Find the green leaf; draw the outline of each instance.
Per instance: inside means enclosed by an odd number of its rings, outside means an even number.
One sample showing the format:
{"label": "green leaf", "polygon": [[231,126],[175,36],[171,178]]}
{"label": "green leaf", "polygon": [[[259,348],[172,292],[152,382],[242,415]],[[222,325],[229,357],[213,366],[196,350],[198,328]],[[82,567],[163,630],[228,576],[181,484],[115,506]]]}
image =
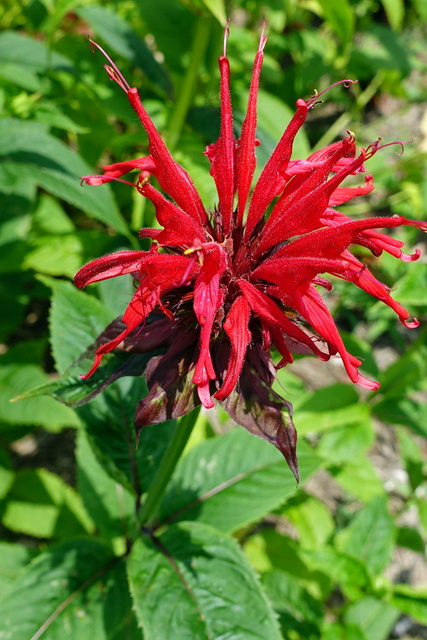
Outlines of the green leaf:
{"label": "green leaf", "polygon": [[225,10],[224,0],[202,0],[203,3],[213,16],[217,19],[221,26],[225,27],[227,21],[226,8]]}
{"label": "green leaf", "polygon": [[308,549],[318,547],[325,543],[334,531],[334,522],[326,506],[318,499],[300,491],[297,496],[289,500],[282,512],[285,517],[289,519],[296,528],[301,546]]}
{"label": "green leaf", "polygon": [[69,541],[39,555],[14,581],[0,603],[0,637],[4,638],[58,640],[68,637],[83,640],[121,640],[125,638],[131,640],[142,640],[141,632],[137,628],[131,604],[123,560],[113,557],[109,549],[97,542],[88,539]]}
{"label": "green leaf", "polygon": [[262,576],[262,582],[267,594],[279,616],[279,620],[286,638],[291,636],[292,632],[296,632],[299,638],[306,640],[316,640],[318,636],[318,628],[323,617],[322,605],[302,586],[291,576],[278,569],[274,569]]}
{"label": "green leaf", "polygon": [[295,402],[295,410],[296,422],[299,434],[316,433],[339,427],[347,426],[350,430],[354,424],[365,423],[369,418],[370,410],[368,406],[360,401],[356,391],[352,386],[343,384],[335,384],[307,394]]}
{"label": "green leaf", "polygon": [[14,481],[15,475],[10,457],[7,451],[3,449],[0,449],[0,500],[2,500],[7,494]]}
{"label": "green leaf", "polygon": [[399,612],[394,607],[387,603],[370,597],[361,599],[357,602],[350,604],[345,613],[345,622],[350,625],[358,625],[367,640],[386,640],[389,636],[389,634],[399,616]]}
{"label": "green leaf", "polygon": [[384,488],[375,468],[370,459],[363,454],[354,457],[343,466],[329,469],[335,479],[348,493],[365,502],[384,493]]}
{"label": "green leaf", "polygon": [[370,580],[365,565],[361,560],[350,555],[339,551],[332,547],[325,547],[320,549],[307,550],[303,550],[301,556],[312,571],[318,571],[323,573],[329,577],[334,584],[339,585],[347,594],[350,588],[353,593],[356,588],[363,588],[370,584]]}
{"label": "green leaf", "polygon": [[26,469],[17,473],[15,481],[7,496],[7,501],[2,519],[3,525],[13,531],[41,538],[59,538],[85,534],[93,531],[93,523],[87,513],[78,494],[57,476],[43,469],[34,470]]}
{"label": "green leaf", "polygon": [[349,555],[364,561],[371,575],[375,575],[383,571],[391,560],[395,534],[395,529],[393,521],[387,510],[387,503],[385,495],[373,499],[355,515],[349,526],[337,535],[337,544],[339,549]]}
{"label": "green leaf", "polygon": [[0,599],[9,586],[18,575],[22,569],[37,553],[36,549],[17,543],[0,542]]}
{"label": "green leaf", "polygon": [[405,10],[404,4],[402,0],[381,0],[381,4],[382,4],[386,13],[387,17],[391,27],[395,30],[399,30],[401,28],[404,16]]}
{"label": "green leaf", "polygon": [[145,382],[140,378],[125,378],[115,383],[85,406],[78,408],[78,414],[86,430],[97,457],[99,461],[110,476],[134,494],[139,495],[148,488],[157,466],[167,446],[174,427],[174,421],[148,426],[142,430],[138,449],[136,445],[134,419],[136,405],[145,394]]}
{"label": "green leaf", "polygon": [[235,640],[260,640],[280,640],[281,636],[273,610],[262,590],[255,573],[234,540],[205,525],[189,522],[171,526],[159,539],[151,540],[147,538],[138,540],[132,549],[128,562],[129,579],[136,613],[143,628],[146,640],[173,638],[177,640],[207,638],[214,640],[229,637]]}
{"label": "green leaf", "polygon": [[41,281],[53,290],[52,303],[50,315],[51,341],[53,356],[59,373],[64,373],[73,361],[92,344],[113,318],[113,314],[97,299],[79,290],[70,282],[40,276]]}
{"label": "green leaf", "polygon": [[[282,456],[272,445],[255,438],[242,429],[237,428],[220,437],[212,438],[195,447],[179,462],[160,507],[158,518],[160,522],[193,519],[213,525],[223,531],[230,532],[259,519],[271,510],[276,508],[297,491],[297,485]],[[319,460],[305,443],[301,442],[299,446],[299,458],[302,481],[306,480],[319,466]]]}
{"label": "green leaf", "polygon": [[170,81],[162,66],[158,63],[148,47],[130,25],[113,12],[100,6],[88,6],[77,9],[76,13],[91,25],[94,30],[105,42],[109,47],[141,69],[150,81],[164,92],[170,92]]}
{"label": "green leaf", "polygon": [[316,451],[319,455],[332,464],[338,464],[344,462],[351,462],[357,457],[370,448],[375,439],[375,434],[372,423],[368,415],[366,419],[358,423],[350,425],[338,426],[326,432],[321,439]]}
{"label": "green leaf", "polygon": [[84,430],[79,430],[76,455],[77,465],[77,484],[83,503],[104,539],[109,540],[122,537],[133,537],[134,533],[135,499],[126,488],[114,481],[105,471],[96,458]]}
{"label": "green leaf", "polygon": [[319,0],[325,19],[344,45],[351,41],[354,29],[355,15],[353,9],[347,1],[348,0]]}
{"label": "green leaf", "polygon": [[390,603],[400,611],[405,614],[413,618],[422,624],[427,625],[427,589],[415,589],[407,585],[401,584],[393,586],[394,591]]}
{"label": "green leaf", "polygon": [[9,160],[9,173],[14,168],[18,180],[23,171],[30,172],[34,182],[53,195],[83,210],[87,215],[100,221],[126,236],[130,233],[127,226],[120,213],[108,187],[104,188],[88,188],[80,186],[80,177],[92,173],[91,168],[83,159],[58,139],[48,133],[45,126],[40,123],[20,120],[5,117],[0,123],[0,137],[1,143],[0,154]]}
{"label": "green leaf", "polygon": [[63,55],[50,50],[40,39],[33,38],[17,31],[4,31],[0,35],[0,67],[5,63],[12,63],[25,69],[29,69],[38,72],[45,72],[50,68],[65,70],[71,72],[73,69],[71,62]]}
{"label": "green leaf", "polygon": [[75,412],[66,406],[60,405],[51,398],[43,397],[31,398],[10,402],[35,385],[40,385],[48,383],[48,377],[39,366],[30,364],[0,365],[0,418],[2,422],[17,425],[42,426],[51,431],[56,431],[66,427],[78,427],[79,421]]}

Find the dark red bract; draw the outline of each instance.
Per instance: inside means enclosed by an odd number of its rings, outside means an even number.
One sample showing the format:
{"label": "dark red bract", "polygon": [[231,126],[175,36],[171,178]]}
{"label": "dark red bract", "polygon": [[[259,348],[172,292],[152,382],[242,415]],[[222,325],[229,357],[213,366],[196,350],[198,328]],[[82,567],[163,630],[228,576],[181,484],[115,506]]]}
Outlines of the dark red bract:
{"label": "dark red bract", "polygon": [[[392,298],[388,290],[348,249],[353,244],[365,246],[377,257],[384,251],[407,262],[418,259],[418,252],[409,257],[401,252],[402,243],[375,230],[409,224],[426,230],[426,225],[399,216],[352,220],[334,207],[373,190],[373,177],[366,175],[363,186],[342,188],[344,178],[364,171],[364,163],[381,148],[379,140],[366,149],[357,150],[353,133],[303,160],[291,160],[293,141],[318,97],[297,101],[295,113],[251,192],[256,160],[257,93],[266,37],[262,35],[255,61],[246,115],[238,141],[234,136],[229,85],[230,69],[226,55],[219,58],[221,111],[220,138],[206,150],[219,198],[214,210],[206,210],[187,171],[174,161],[142,104],[137,89],[131,88],[113,63],[105,66],[111,78],[122,87],[148,135],[150,156],[106,166],[103,175],[83,177],[86,184],[97,185],[114,180],[135,169],[140,172],[136,184],[129,183],[153,203],[161,229],[143,229],[139,236],[153,239],[150,251],[123,251],[97,259],[81,269],[74,278],[77,287],[120,275],[131,274],[139,285],[122,318],[111,325],[98,341],[94,365],[85,377],[90,377],[106,354],[118,348],[143,354],[158,346],[164,353],[151,357],[145,370],[150,394],[137,405],[136,420],[137,427],[185,414],[200,402],[209,409],[217,398],[236,422],[274,444],[283,453],[296,476],[296,436],[291,417],[291,405],[271,390],[275,370],[269,353],[272,347],[282,356],[278,366],[293,362],[292,353],[313,354],[325,361],[338,353],[351,380],[368,389],[375,390],[380,385],[363,377],[358,370],[361,362],[346,350],[333,319],[320,294],[319,287],[332,289],[324,273],[348,280],[391,307],[407,327],[417,326],[417,320],[409,321],[409,313]],[[155,177],[167,198],[150,183],[150,175]]]}

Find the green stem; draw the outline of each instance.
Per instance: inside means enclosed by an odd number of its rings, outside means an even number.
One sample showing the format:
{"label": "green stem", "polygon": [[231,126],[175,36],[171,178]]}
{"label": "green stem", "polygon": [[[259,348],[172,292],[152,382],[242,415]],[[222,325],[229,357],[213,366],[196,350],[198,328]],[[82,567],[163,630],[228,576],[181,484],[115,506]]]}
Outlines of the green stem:
{"label": "green stem", "polygon": [[185,447],[199,416],[200,407],[198,407],[182,418],[181,418],[176,427],[175,431],[151,483],[144,503],[140,512],[139,519],[141,525],[146,524],[154,513]]}
{"label": "green stem", "polygon": [[173,151],[178,141],[189,109],[192,103],[194,96],[194,88],[200,68],[201,62],[205,54],[209,38],[209,34],[211,23],[211,18],[207,16],[201,16],[197,22],[195,35],[192,48],[190,52],[190,57],[189,66],[177,98],[165,137],[169,149]]}

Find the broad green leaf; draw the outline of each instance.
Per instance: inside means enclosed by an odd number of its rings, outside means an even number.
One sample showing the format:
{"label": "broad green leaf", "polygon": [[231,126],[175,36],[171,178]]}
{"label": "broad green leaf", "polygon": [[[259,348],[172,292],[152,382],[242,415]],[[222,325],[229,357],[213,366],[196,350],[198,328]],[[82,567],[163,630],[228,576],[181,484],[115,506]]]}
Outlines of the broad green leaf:
{"label": "broad green leaf", "polygon": [[37,553],[36,549],[18,543],[0,542],[0,599],[9,586],[18,575],[22,569]]}
{"label": "broad green leaf", "polygon": [[12,364],[0,366],[0,421],[6,423],[17,425],[42,426],[50,431],[56,431],[66,427],[75,427],[79,425],[79,421],[74,411],[66,406],[60,405],[51,398],[45,397],[30,398],[11,402],[23,393],[34,386],[48,383],[48,377],[39,366],[28,364]]}
{"label": "broad green leaf", "polygon": [[19,177],[23,170],[31,173],[33,181],[53,195],[81,209],[89,216],[101,221],[126,236],[129,232],[126,224],[120,213],[107,185],[100,188],[81,187],[80,182],[80,177],[91,173],[91,169],[82,158],[58,139],[48,133],[45,126],[40,123],[30,122],[5,117],[0,123],[0,137],[1,143],[0,154],[9,160],[9,171],[13,170],[11,162],[15,163],[16,176]]}
{"label": "broad green leaf", "polygon": [[385,399],[378,402],[373,406],[373,413],[381,420],[392,424],[403,425],[411,429],[416,434],[425,438],[427,435],[427,405],[419,402],[408,397],[388,397],[387,395]]}
{"label": "broad green leaf", "polygon": [[289,500],[282,511],[282,515],[289,519],[296,528],[301,546],[308,549],[319,547],[328,540],[334,530],[334,523],[329,511],[325,505],[318,499],[300,491],[299,494]]}
{"label": "broad green leaf", "polygon": [[[252,436],[242,429],[237,428],[222,436],[210,439],[195,447],[181,460],[177,467],[160,507],[158,518],[159,522],[193,519],[212,525],[223,531],[230,532],[259,519],[271,510],[276,508],[297,491],[297,485],[282,456],[272,445]],[[304,482],[319,466],[319,460],[305,443],[301,442],[298,447],[301,477]]]}
{"label": "broad green leaf", "polygon": [[73,67],[70,61],[63,55],[50,50],[40,39],[37,39],[16,31],[4,31],[0,35],[0,67],[5,63],[13,63],[25,69],[29,69],[38,72],[45,72],[50,68],[72,72]]}
{"label": "broad green leaf", "polygon": [[279,616],[279,621],[286,637],[291,637],[292,632],[297,633],[299,638],[306,640],[316,640],[318,636],[318,628],[323,617],[322,605],[302,586],[290,575],[278,569],[274,569],[262,576],[262,582],[267,594]]}
{"label": "broad green leaf", "polygon": [[113,480],[104,470],[96,458],[84,430],[79,430],[77,444],[76,458],[77,462],[77,484],[82,501],[100,533],[104,539],[109,540],[126,536],[130,539],[134,534],[135,498],[124,487]]}
{"label": "broad green leaf", "polygon": [[137,628],[131,604],[123,560],[113,556],[108,548],[90,538],[66,542],[41,554],[18,575],[0,602],[0,637],[6,640],[30,639],[57,640],[72,638],[80,640],[142,640],[142,634]]}
{"label": "broad green leaf", "polygon": [[99,35],[108,46],[121,56],[132,62],[133,65],[138,66],[152,83],[160,88],[164,92],[170,92],[170,82],[168,76],[163,68],[157,61],[144,41],[135,31],[130,24],[111,11],[100,6],[88,6],[77,9],[77,14],[91,25],[97,35]]}
{"label": "broad green leaf", "polygon": [[354,29],[355,15],[352,7],[347,0],[319,0],[325,19],[344,45],[346,45],[352,38]]}
{"label": "broad green leaf", "polygon": [[386,602],[369,597],[367,597],[349,605],[346,610],[344,618],[347,624],[360,626],[363,633],[367,640],[385,640],[389,638],[389,634],[399,616],[399,612],[392,606]]}
{"label": "broad green leaf", "polygon": [[393,594],[390,603],[400,611],[405,614],[413,618],[422,624],[427,625],[427,591],[425,588],[421,589],[416,589],[408,585],[403,584],[393,585]]}
{"label": "broad green leaf", "polygon": [[341,622],[332,622],[326,621],[322,626],[322,630],[320,640],[369,640],[363,632],[360,626],[356,624],[345,624]]}
{"label": "broad green leaf", "polygon": [[259,583],[255,573],[235,541],[212,528],[195,522],[187,522],[172,526],[156,540],[140,539],[135,543],[128,561],[128,570],[134,606],[146,640],[173,638],[177,640],[198,640],[204,638],[219,640],[228,637],[234,640],[280,640],[281,636],[274,613]]}
{"label": "broad green leaf", "polygon": [[355,515],[348,527],[340,532],[337,537],[337,544],[340,550],[354,557],[364,561],[371,575],[376,575],[382,572],[390,562],[391,558],[395,535],[395,529],[393,521],[388,512],[386,498],[383,494],[373,499]]}
{"label": "broad green leaf", "polygon": [[15,481],[8,494],[7,501],[2,519],[3,525],[13,531],[41,538],[54,538],[68,537],[87,534],[93,530],[93,524],[84,507],[80,497],[72,487],[68,486],[57,476],[43,469],[34,470],[25,469],[17,473]]}

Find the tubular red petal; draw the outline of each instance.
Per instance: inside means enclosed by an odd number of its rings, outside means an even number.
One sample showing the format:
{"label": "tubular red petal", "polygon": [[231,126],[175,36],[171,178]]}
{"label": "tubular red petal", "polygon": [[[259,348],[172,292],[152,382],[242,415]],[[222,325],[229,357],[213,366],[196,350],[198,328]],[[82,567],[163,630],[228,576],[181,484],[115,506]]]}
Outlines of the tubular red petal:
{"label": "tubular red petal", "polygon": [[148,254],[143,251],[121,251],[97,259],[87,264],[78,271],[74,278],[75,285],[81,289],[92,283],[100,281],[121,275],[132,273],[138,270],[141,262]]}
{"label": "tubular red petal", "polygon": [[137,114],[148,136],[150,153],[155,165],[153,173],[158,180],[162,188],[174,199],[176,203],[192,217],[203,224],[207,222],[207,216],[199,195],[189,175],[172,157],[150,117],[142,104],[140,97],[136,88],[131,88],[127,93],[130,104]]}
{"label": "tubular red petal", "polygon": [[220,80],[221,122],[220,136],[215,144],[210,146],[206,153],[211,161],[211,168],[210,172],[215,181],[219,198],[219,208],[222,218],[223,233],[227,237],[231,231],[234,196],[235,192],[235,151],[236,143],[233,131],[232,108],[230,94],[230,68],[228,59],[224,56],[219,58]]}
{"label": "tubular red petal", "polygon": [[281,174],[285,172],[289,162],[292,152],[292,148],[295,136],[305,121],[308,109],[307,105],[304,100],[300,99],[296,103],[297,110],[264,168],[256,185],[251,200],[245,230],[245,241],[248,243],[254,229],[264,214],[268,206],[277,193],[277,185]]}
{"label": "tubular red petal", "polygon": [[137,188],[142,195],[151,200],[155,207],[157,220],[165,229],[156,235],[156,239],[159,244],[165,246],[192,246],[197,239],[199,245],[206,236],[204,229],[199,221],[193,218],[169,200],[168,200],[149,183],[145,183]]}
{"label": "tubular red petal", "polygon": [[257,98],[259,85],[259,81],[263,60],[263,47],[265,43],[261,39],[260,48],[255,58],[247,108],[247,112],[242,127],[241,136],[238,144],[237,157],[237,189],[238,193],[237,216],[237,221],[238,227],[242,225],[245,209],[256,164],[255,148],[256,144],[257,108]]}
{"label": "tubular red petal", "polygon": [[233,303],[228,314],[223,326],[229,338],[231,345],[231,351],[227,371],[221,387],[214,395],[219,400],[223,400],[230,394],[237,383],[241,373],[243,366],[247,348],[251,340],[251,333],[248,328],[250,316],[250,306],[242,294]]}

